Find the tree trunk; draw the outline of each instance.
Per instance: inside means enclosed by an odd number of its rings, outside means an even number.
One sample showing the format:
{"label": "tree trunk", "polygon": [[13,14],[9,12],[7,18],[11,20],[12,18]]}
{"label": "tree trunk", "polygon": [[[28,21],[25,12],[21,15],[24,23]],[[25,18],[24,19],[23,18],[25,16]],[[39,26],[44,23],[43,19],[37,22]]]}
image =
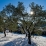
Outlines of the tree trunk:
{"label": "tree trunk", "polygon": [[6,28],[4,28],[4,37],[6,37]]}
{"label": "tree trunk", "polygon": [[28,43],[31,44],[31,36],[29,30],[27,30],[28,32]]}

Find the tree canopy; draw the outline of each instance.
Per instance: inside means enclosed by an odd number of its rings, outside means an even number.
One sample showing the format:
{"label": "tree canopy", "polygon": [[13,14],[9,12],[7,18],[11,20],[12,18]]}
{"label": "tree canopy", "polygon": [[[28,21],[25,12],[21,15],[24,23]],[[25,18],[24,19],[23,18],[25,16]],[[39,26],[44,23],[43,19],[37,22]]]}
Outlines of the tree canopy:
{"label": "tree canopy", "polygon": [[[23,3],[24,2],[18,2],[18,4],[19,5],[15,6],[10,3],[7,5],[6,4],[2,11],[0,11],[0,29],[1,31],[4,27],[4,25],[5,25],[7,29],[15,31],[16,29],[17,31],[17,25],[18,27],[17,21],[19,21],[19,20],[23,23],[23,27],[26,28],[26,25],[29,29],[30,27],[30,31],[34,29],[33,28],[34,24],[33,23],[35,23],[35,27],[41,27],[42,25],[46,23],[46,14],[46,10],[43,10],[43,6],[36,4],[33,2],[29,4],[30,10],[31,11],[33,11],[35,13],[31,15],[31,13],[29,17],[29,13],[27,13],[27,10],[25,13],[25,9],[26,9]],[[27,19],[30,18],[32,19]],[[5,23],[4,21],[5,19]],[[32,26],[31,24],[32,23]],[[45,23],[44,23],[44,22],[45,22]]]}

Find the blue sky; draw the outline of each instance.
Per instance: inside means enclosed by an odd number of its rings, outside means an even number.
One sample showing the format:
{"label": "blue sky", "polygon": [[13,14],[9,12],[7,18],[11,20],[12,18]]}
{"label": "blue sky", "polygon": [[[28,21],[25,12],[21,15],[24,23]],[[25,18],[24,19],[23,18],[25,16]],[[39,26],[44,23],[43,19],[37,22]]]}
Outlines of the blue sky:
{"label": "blue sky", "polygon": [[[28,12],[30,11],[29,6],[29,5],[31,2],[35,2],[37,4],[44,6],[44,9],[46,9],[46,0],[0,0],[0,11],[4,8],[2,7],[6,7],[4,6],[10,3],[14,5],[15,6],[17,6],[18,1],[19,1],[23,2]],[[27,9],[27,7],[28,7],[28,8]]]}

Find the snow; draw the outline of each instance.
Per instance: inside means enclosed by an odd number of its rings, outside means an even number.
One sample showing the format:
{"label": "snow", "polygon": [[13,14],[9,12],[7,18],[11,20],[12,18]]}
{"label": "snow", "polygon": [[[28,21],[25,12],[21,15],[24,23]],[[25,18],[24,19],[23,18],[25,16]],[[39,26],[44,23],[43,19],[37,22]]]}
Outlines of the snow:
{"label": "snow", "polygon": [[24,35],[26,34],[19,34],[11,33],[7,33],[7,36],[5,38],[3,33],[0,33],[0,46],[46,46],[46,37],[40,36],[33,36],[35,37],[31,36],[31,44],[32,45],[28,44],[28,38]]}

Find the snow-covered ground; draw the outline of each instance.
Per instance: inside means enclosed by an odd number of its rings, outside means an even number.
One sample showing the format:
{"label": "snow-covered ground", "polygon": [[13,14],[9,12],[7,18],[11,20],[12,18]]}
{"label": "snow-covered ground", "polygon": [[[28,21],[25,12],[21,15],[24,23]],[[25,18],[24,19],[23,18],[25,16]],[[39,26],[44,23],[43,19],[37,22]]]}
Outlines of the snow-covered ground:
{"label": "snow-covered ground", "polygon": [[5,38],[3,33],[0,33],[0,46],[46,46],[46,37],[40,36],[34,36],[33,38],[33,35],[31,39],[32,43],[31,41],[32,44],[30,45],[28,44],[28,40],[26,36],[25,38],[25,34],[20,34],[8,33],[6,37]]}

